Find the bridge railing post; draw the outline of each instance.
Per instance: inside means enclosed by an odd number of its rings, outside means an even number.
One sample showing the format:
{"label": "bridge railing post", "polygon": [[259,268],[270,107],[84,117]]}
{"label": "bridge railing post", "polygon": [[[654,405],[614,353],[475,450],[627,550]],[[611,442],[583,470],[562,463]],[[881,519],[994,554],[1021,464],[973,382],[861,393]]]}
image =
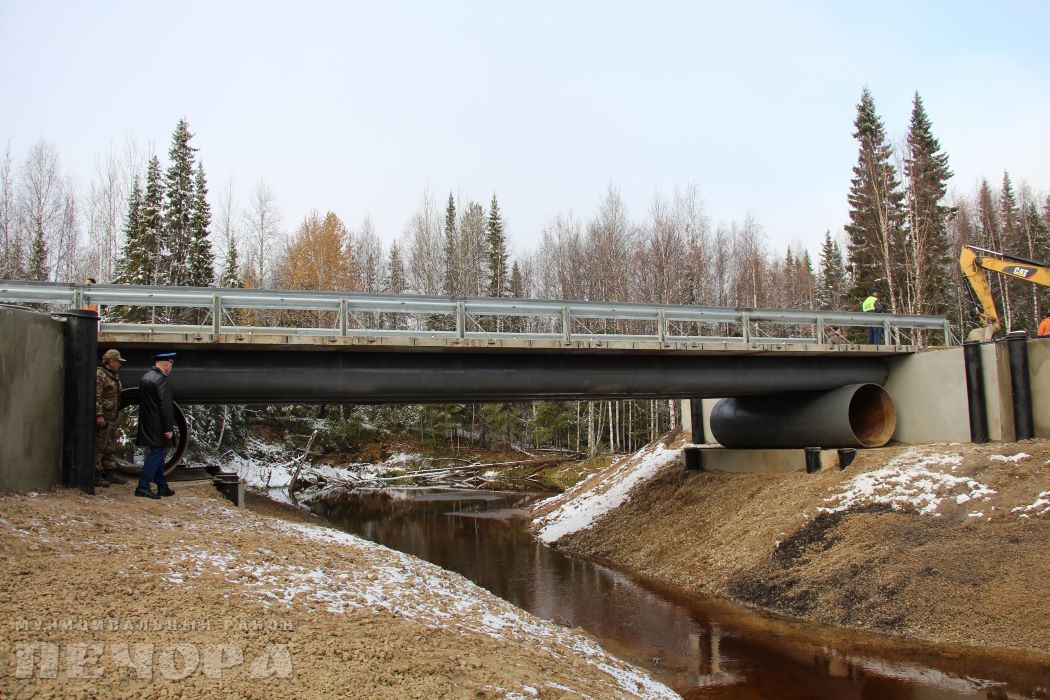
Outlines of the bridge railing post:
{"label": "bridge railing post", "polygon": [[456,303],[456,333],[458,339],[465,339],[466,315],[465,302],[460,301]]}
{"label": "bridge railing post", "polygon": [[222,297],[221,293],[214,293],[212,296],[212,333],[216,336],[220,335],[222,322]]}
{"label": "bridge railing post", "polygon": [[815,339],[818,344],[826,344],[825,325],[824,316],[817,314],[815,326]]}
{"label": "bridge railing post", "polygon": [[891,345],[893,344],[892,340],[890,336],[891,332],[891,325],[889,319],[883,321],[883,327],[884,331],[883,336],[883,344],[887,345]]}
{"label": "bridge railing post", "polygon": [[660,308],[657,313],[657,322],[658,338],[661,343],[666,342],[667,328],[666,313],[665,309]]}
{"label": "bridge railing post", "polygon": [[744,343],[750,343],[750,312],[746,311],[741,311],[742,339]]}
{"label": "bridge railing post", "polygon": [[565,343],[571,342],[571,315],[569,307],[565,305],[561,306],[562,318],[562,338]]}
{"label": "bridge railing post", "polygon": [[341,298],[339,302],[339,314],[340,334],[343,338],[348,335],[349,315],[348,300],[345,298]]}

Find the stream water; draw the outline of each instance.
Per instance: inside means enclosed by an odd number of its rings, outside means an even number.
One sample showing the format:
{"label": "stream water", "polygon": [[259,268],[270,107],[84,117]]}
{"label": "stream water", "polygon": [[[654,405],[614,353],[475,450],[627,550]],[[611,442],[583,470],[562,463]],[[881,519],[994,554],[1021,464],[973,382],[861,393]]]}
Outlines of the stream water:
{"label": "stream water", "polygon": [[726,602],[695,595],[555,551],[530,537],[522,508],[543,495],[502,492],[409,490],[351,494],[315,503],[310,507],[337,527],[459,573],[502,598],[542,618],[588,631],[606,650],[645,669],[686,698],[835,698],[946,700],[950,698],[1050,698],[1050,668],[982,655],[968,650],[935,651],[878,636],[800,623],[758,613]]}

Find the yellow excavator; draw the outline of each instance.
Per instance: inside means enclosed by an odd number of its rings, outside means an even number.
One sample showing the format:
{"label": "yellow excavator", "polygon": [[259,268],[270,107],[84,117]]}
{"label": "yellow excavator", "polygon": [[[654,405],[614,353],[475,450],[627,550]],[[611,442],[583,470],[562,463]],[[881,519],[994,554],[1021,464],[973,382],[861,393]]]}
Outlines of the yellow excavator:
{"label": "yellow excavator", "polygon": [[1050,266],[1024,258],[967,245],[962,245],[959,262],[963,273],[970,285],[976,298],[975,304],[982,326],[971,331],[968,336],[968,340],[990,341],[1001,326],[999,316],[985,273],[986,270],[1010,276],[1045,287],[1050,287]]}

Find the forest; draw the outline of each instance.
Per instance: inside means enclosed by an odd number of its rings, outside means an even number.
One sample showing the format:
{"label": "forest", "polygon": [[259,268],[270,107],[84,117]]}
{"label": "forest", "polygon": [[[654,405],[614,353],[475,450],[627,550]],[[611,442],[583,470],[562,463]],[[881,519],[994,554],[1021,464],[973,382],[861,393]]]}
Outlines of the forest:
{"label": "forest", "polygon": [[[400,234],[386,246],[370,219],[350,224],[322,205],[291,226],[283,220],[278,194],[260,179],[243,206],[235,201],[232,182],[212,193],[187,120],[178,120],[164,164],[156,153],[143,154],[132,144],[104,155],[87,183],[62,170],[58,147],[42,139],[16,158],[9,145],[0,160],[0,278],[78,282],[90,277],[102,283],[274,288],[686,304],[755,308],[858,310],[869,288],[877,288],[889,312],[946,315],[957,340],[979,324],[957,262],[960,245],[967,244],[1050,262],[1050,194],[1004,173],[981,181],[973,192],[948,192],[953,172],[919,94],[915,93],[907,132],[897,143],[887,133],[869,90],[863,89],[853,125],[857,156],[851,180],[842,182],[850,217],[841,231],[825,231],[819,250],[809,251],[799,242],[778,250],[767,242],[764,224],[745,214],[739,221],[711,223],[698,187],[690,182],[655,196],[642,216],[629,212],[617,188],[610,184],[586,221],[569,212],[551,213],[534,249],[518,249],[508,239],[497,193],[478,201],[424,191]],[[352,455],[370,445],[409,441],[434,450],[547,447],[589,453],[635,449],[668,428],[672,419],[670,404],[656,400],[474,405],[193,408],[190,413],[199,453],[236,449],[252,431],[291,439],[317,428],[322,451]],[[1005,331],[1035,330],[1049,303],[1038,287],[998,276],[991,280]],[[254,324],[324,325],[324,318],[286,313],[254,316]],[[136,320],[140,310],[106,309],[106,320]],[[190,311],[175,311],[167,320],[198,322]],[[433,329],[448,321],[428,318]],[[404,323],[394,317],[377,323]],[[913,342],[944,342],[920,337]]]}

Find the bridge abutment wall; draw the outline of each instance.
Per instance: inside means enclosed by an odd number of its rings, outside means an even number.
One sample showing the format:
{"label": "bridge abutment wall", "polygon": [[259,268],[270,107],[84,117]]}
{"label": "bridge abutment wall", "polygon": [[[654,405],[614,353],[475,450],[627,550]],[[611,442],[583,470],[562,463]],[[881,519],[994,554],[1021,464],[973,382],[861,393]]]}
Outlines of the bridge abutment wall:
{"label": "bridge abutment wall", "polygon": [[62,483],[64,386],[65,382],[64,323],[45,314],[0,307],[0,425],[2,429],[0,440],[0,491],[24,491],[49,488]]}

